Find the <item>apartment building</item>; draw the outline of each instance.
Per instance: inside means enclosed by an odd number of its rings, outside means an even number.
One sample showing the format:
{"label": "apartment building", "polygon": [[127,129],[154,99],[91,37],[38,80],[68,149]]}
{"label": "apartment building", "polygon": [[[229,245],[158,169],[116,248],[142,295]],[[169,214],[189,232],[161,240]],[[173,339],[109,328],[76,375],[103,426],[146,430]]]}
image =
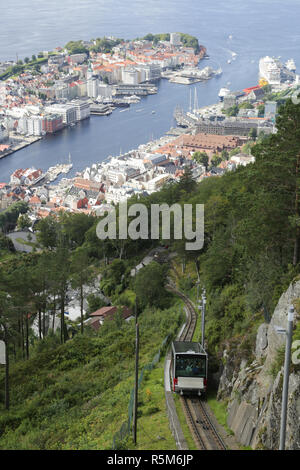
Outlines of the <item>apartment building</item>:
{"label": "apartment building", "polygon": [[99,83],[99,82],[98,78],[94,77],[87,79],[87,96],[90,98],[97,98],[99,93],[98,89]]}
{"label": "apartment building", "polygon": [[45,111],[48,113],[53,114],[57,114],[62,116],[62,120],[64,124],[68,125],[77,121],[77,113],[76,108],[73,104],[69,104],[68,103],[64,104],[57,104],[45,107]]}
{"label": "apartment building", "polygon": [[44,116],[42,123],[42,127],[44,132],[49,133],[54,133],[63,128],[63,120],[61,115],[57,114],[48,114]]}
{"label": "apartment building", "polygon": [[162,174],[157,176],[145,183],[145,189],[149,190],[150,191],[155,191],[163,185],[170,177],[170,175],[168,174]]}
{"label": "apartment building", "polygon": [[73,100],[72,103],[73,106],[75,106],[76,112],[76,120],[79,121],[90,117],[90,103],[89,105],[88,101],[82,100]]}
{"label": "apartment building", "polygon": [[3,142],[8,139],[8,133],[4,126],[3,126],[0,121],[0,143]]}
{"label": "apartment building", "polygon": [[27,134],[35,136],[39,136],[43,135],[43,126],[42,124],[43,118],[42,116],[38,116],[34,115],[27,118]]}
{"label": "apartment building", "polygon": [[197,133],[201,133],[221,135],[226,135],[249,136],[250,129],[260,129],[267,133],[272,132],[273,126],[268,122],[264,120],[260,119],[250,120],[252,119],[240,119],[234,118],[232,119],[226,119],[222,121],[213,120],[213,121],[205,119],[206,120],[199,120],[196,127]]}
{"label": "apartment building", "polygon": [[133,85],[137,85],[139,82],[139,75],[138,70],[133,67],[127,67],[123,69],[122,70],[122,83],[124,84]]}
{"label": "apartment building", "polygon": [[170,44],[174,46],[177,46],[181,45],[181,37],[179,33],[170,33]]}

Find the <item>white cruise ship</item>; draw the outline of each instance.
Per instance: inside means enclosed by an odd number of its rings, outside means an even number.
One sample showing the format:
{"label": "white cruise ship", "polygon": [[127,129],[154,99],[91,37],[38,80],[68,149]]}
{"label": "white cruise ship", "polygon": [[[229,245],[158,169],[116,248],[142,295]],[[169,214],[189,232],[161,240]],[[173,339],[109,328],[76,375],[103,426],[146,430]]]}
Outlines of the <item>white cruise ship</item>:
{"label": "white cruise ship", "polygon": [[221,102],[222,100],[223,102],[224,96],[225,96],[230,93],[230,90],[228,88],[222,87],[224,88],[221,88],[218,95]]}
{"label": "white cruise ship", "polygon": [[281,83],[281,79],[282,65],[279,60],[280,59],[276,58],[267,56],[262,58],[261,58],[259,62],[259,78],[262,79],[266,80],[270,85],[277,85]]}
{"label": "white cruise ship", "polygon": [[294,61],[294,59],[290,59],[286,62],[285,66],[288,70],[295,73],[296,71],[296,65]]}

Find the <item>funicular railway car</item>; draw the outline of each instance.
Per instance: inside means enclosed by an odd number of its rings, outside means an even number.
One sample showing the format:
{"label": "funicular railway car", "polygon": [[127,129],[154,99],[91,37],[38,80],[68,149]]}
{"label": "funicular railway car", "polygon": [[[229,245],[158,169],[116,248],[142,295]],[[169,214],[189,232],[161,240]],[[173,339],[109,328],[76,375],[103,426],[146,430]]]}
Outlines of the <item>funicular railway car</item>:
{"label": "funicular railway car", "polygon": [[173,341],[172,346],[171,373],[173,391],[182,394],[191,394],[204,395],[206,391],[207,381],[207,362],[208,364],[207,354],[199,342]]}

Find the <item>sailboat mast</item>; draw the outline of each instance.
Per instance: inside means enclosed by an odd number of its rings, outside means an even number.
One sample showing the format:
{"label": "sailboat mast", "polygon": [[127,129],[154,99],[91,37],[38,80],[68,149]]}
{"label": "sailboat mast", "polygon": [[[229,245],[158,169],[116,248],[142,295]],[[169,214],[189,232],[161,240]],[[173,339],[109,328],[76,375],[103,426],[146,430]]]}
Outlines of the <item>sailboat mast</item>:
{"label": "sailboat mast", "polygon": [[198,109],[198,103],[197,94],[197,90],[195,86],[194,95],[194,111]]}

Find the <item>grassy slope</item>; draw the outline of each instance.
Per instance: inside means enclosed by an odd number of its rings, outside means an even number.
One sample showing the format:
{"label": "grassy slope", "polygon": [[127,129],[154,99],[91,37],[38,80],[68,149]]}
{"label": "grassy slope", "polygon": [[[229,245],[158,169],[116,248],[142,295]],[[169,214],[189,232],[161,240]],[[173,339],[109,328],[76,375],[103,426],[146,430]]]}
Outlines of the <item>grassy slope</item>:
{"label": "grassy slope", "polygon": [[176,444],[169,427],[169,423],[165,403],[164,380],[164,359],[161,359],[157,367],[150,372],[146,373],[139,393],[139,401],[137,428],[137,444],[136,448],[130,441],[129,449],[150,450],[172,450],[176,449]]}
{"label": "grassy slope", "polygon": [[[47,339],[47,346],[38,345],[29,361],[23,361],[12,365],[11,370],[12,405],[8,413],[0,403],[0,449],[111,449],[113,437],[127,419],[130,393],[134,382],[134,325],[124,325],[121,329],[112,323],[94,336],[80,335],[62,346],[55,344],[49,350],[50,342],[55,343],[54,338]],[[145,373],[139,392],[139,404],[137,446],[135,447],[130,436],[125,444],[127,448],[170,450],[176,448],[174,440],[170,431],[165,406],[163,376],[163,359],[154,370]],[[162,341],[169,332],[174,333],[180,324],[180,312],[183,306],[179,301],[171,309],[159,312],[145,311],[140,317],[141,333],[140,368],[152,360]],[[208,401],[220,424],[226,425],[226,403],[216,401],[215,394],[210,394]],[[175,397],[176,406],[190,450],[194,449],[194,444],[189,434],[181,408]],[[4,377],[0,372],[0,402],[3,403]],[[196,305],[196,287],[185,290]],[[194,277],[193,266],[189,265],[183,277]],[[194,340],[199,340],[199,321],[194,336]]]}
{"label": "grassy slope", "polygon": [[[134,325],[126,324],[121,328],[112,323],[101,329],[99,334],[92,336],[78,335],[72,340],[61,346],[49,347],[50,337],[48,341],[48,349],[43,351],[40,346],[28,361],[24,361],[11,365],[11,410],[7,412],[0,404],[0,449],[111,449],[114,434],[119,430],[121,424],[127,420],[130,392],[133,386],[134,368]],[[170,434],[164,403],[161,399],[163,388],[163,371],[160,365],[142,384],[140,395],[141,403],[139,425],[139,431],[144,430],[139,445],[145,449],[175,449],[175,444]],[[142,314],[140,320],[140,368],[152,361],[164,338],[170,332],[174,334],[180,323],[180,303],[170,309],[159,312],[147,311]],[[3,371],[0,386],[2,395],[0,399],[3,404]],[[157,429],[157,435],[153,434],[153,429]]]}

